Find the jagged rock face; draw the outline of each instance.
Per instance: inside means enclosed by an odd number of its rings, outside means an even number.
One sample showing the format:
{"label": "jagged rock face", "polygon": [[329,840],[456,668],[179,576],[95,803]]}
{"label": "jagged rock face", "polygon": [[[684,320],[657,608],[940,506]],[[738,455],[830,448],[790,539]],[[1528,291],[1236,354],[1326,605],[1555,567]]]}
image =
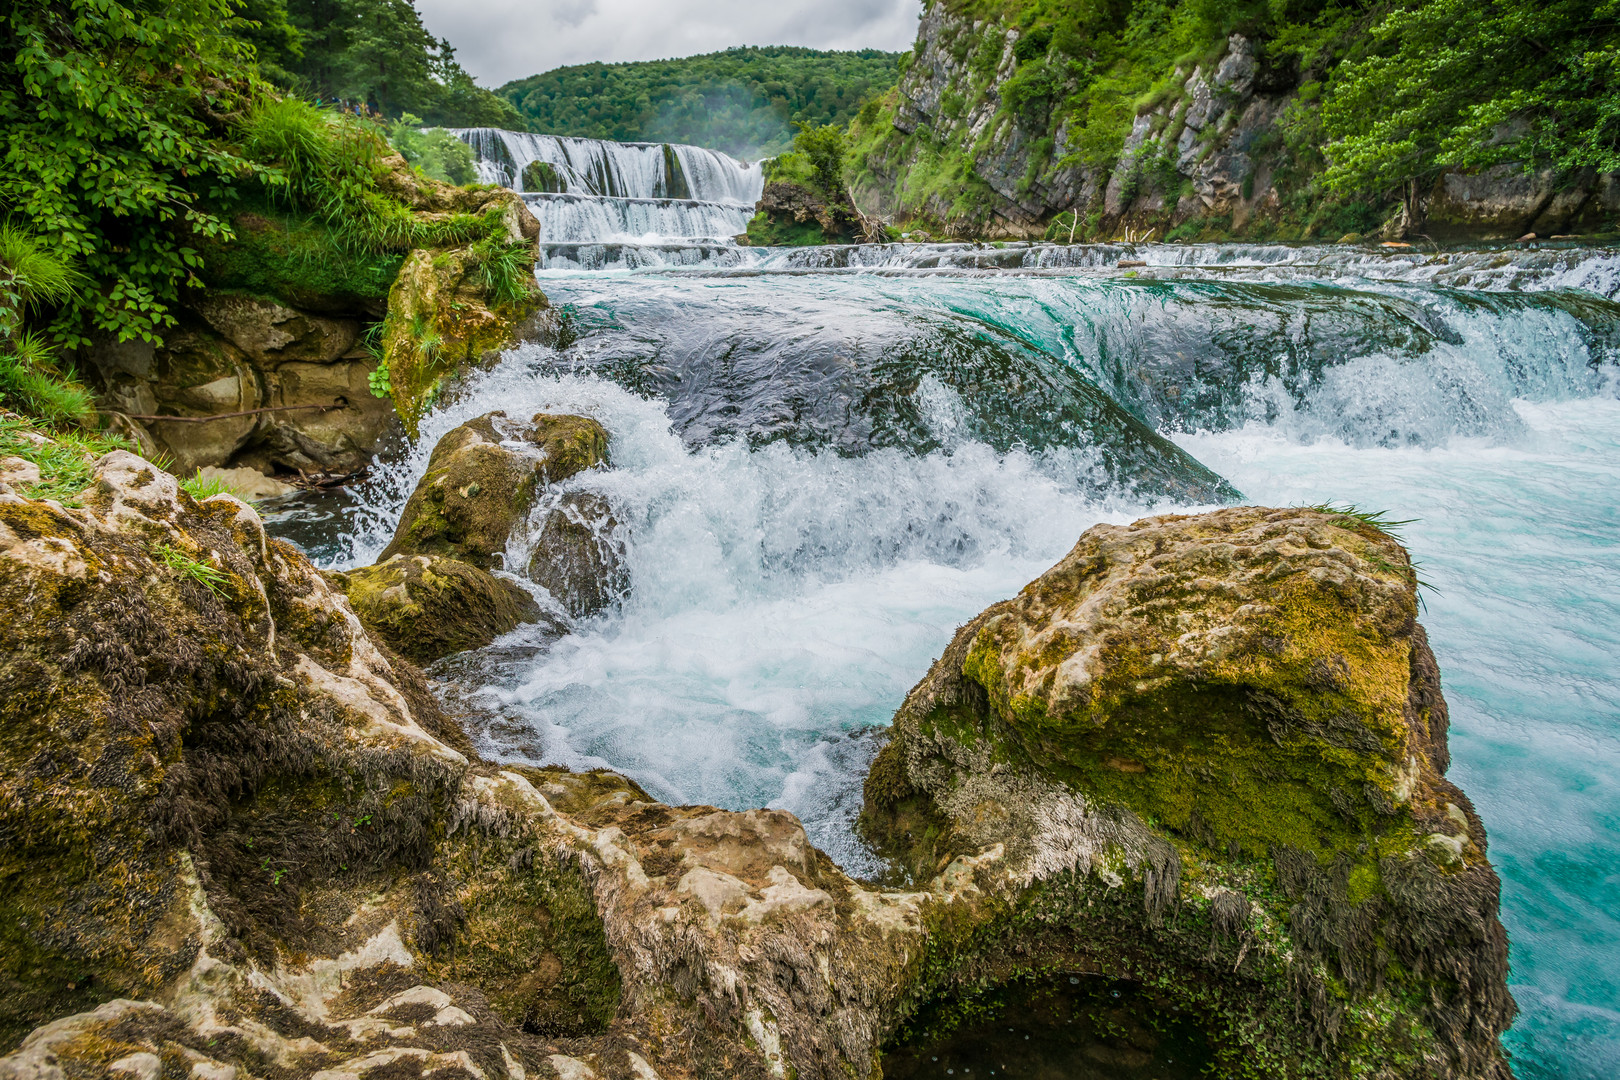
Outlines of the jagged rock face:
{"label": "jagged rock face", "polygon": [[428,554],[460,559],[486,570],[500,565],[511,533],[525,521],[540,485],[558,483],[583,470],[606,462],[608,435],[598,422],[584,417],[537,414],[526,424],[512,421],[498,411],[465,423],[444,436],[435,447],[425,474],[408,501],[393,539],[379,558],[384,561],[396,554]]}
{"label": "jagged rock face", "polygon": [[519,586],[459,560],[423,555],[397,555],[377,565],[329,575],[345,594],[364,628],[402,655],[418,663],[426,663],[460,651],[484,646],[523,623],[539,622],[543,614],[534,599]]}
{"label": "jagged rock face", "polygon": [[[882,141],[861,166],[867,176],[857,194],[883,214],[939,221],[950,234],[1041,239],[1055,216],[1075,211],[1104,237],[1154,229],[1162,241],[1166,229],[1202,221],[1219,232],[1242,233],[1251,221],[1278,220],[1288,212],[1273,182],[1274,173],[1287,164],[1283,118],[1317,107],[1299,96],[1297,73],[1267,65],[1262,44],[1236,33],[1214,63],[1170,71],[1171,91],[1135,116],[1110,168],[1062,162],[1080,149],[1078,119],[1049,104],[1036,110],[1004,110],[1004,89],[1023,63],[1015,49],[1026,31],[973,15],[953,0],[929,0],[921,20],[911,62],[899,81],[893,119],[896,137]],[[1507,165],[1476,176],[1444,173],[1420,201],[1437,239],[1515,238],[1532,227],[1543,236],[1600,227],[1620,209],[1617,180],[1588,171],[1563,184]],[[913,170],[932,172],[941,154],[965,156],[971,181],[982,183],[987,202],[965,217],[957,205],[968,191],[954,188],[920,205],[905,192]],[[1052,70],[1055,102],[1075,92],[1080,86],[1061,63]],[[1408,222],[1414,232],[1428,228],[1424,222]]]}
{"label": "jagged rock face", "polygon": [[[253,510],[225,495],[196,504],[161,469],[122,451],[101,460],[78,509],[0,491],[0,606],[4,607],[0,718],[0,1024],[8,1033],[112,996],[148,994],[193,970],[201,955],[195,909],[206,901],[245,949],[300,936],[299,889],[341,864],[357,883],[389,867],[419,865],[427,851],[418,820],[454,791],[467,759],[433,735],[455,736],[419,680],[372,644],[337,593],[290,547],[268,538]],[[270,800],[250,810],[241,801],[257,792]]]}
{"label": "jagged rock face", "polygon": [[1046,893],[1032,913],[1035,919],[1082,917],[1057,937],[1104,973],[1119,972],[1120,938],[1139,935],[1138,979],[1176,968],[1192,1009],[1203,990],[1242,994],[1252,1007],[1240,1017],[1204,1010],[1214,1043],[1235,1057],[1258,1050],[1302,1063],[1306,1075],[1508,1076],[1496,1041],[1515,1011],[1505,986],[1506,938],[1497,916],[1499,883],[1486,858],[1484,827],[1464,794],[1446,780],[1446,712],[1434,659],[1418,624],[1415,576],[1403,549],[1384,532],[1350,515],[1247,507],[1093,528],[1049,573],[965,626],[895,718],[894,735],[867,778],[867,822],[917,873],[991,844],[1036,880],[1078,876],[1141,882],[1137,926],[1122,931],[1123,910]]}
{"label": "jagged rock face", "polygon": [[536,538],[528,569],[528,579],[545,588],[571,617],[580,618],[601,612],[624,595],[629,587],[622,528],[606,498],[590,492],[571,492],[561,495],[547,513]]}

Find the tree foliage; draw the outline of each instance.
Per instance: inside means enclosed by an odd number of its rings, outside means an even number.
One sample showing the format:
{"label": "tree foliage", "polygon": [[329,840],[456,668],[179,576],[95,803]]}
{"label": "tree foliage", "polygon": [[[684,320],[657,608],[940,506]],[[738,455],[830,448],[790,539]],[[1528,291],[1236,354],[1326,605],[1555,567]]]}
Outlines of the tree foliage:
{"label": "tree foliage", "polygon": [[795,137],[792,150],[777,157],[769,165],[767,180],[792,182],[811,189],[835,202],[845,199],[844,168],[848,148],[844,130],[834,124],[818,125],[804,123]]}
{"label": "tree foliage", "polygon": [[498,90],[525,115],[532,131],[626,141],[666,141],[704,145],[743,157],[776,153],[788,148],[796,123],[846,125],[864,102],[888,89],[897,80],[896,54],[872,50],[826,52],[794,47],[739,48],[681,59],[565,67],[509,83]]}
{"label": "tree foliage", "polygon": [[1343,190],[1388,189],[1448,167],[1481,168],[1510,162],[1532,169],[1550,168],[1562,174],[1580,168],[1620,170],[1620,0],[1428,0],[1393,10],[1371,29],[1373,55],[1341,65],[1322,114],[1330,138],[1328,184]]}
{"label": "tree foliage", "polygon": [[226,114],[242,105],[244,86],[224,78],[249,60],[246,44],[229,32],[234,12],[227,0],[12,0],[0,26],[0,205],[63,258],[77,262],[98,285],[66,304],[57,330],[71,343],[93,330],[154,341],[174,318],[167,312],[181,285],[198,283],[197,237],[225,238],[231,229],[210,207],[251,167],[219,142]]}
{"label": "tree foliage", "polygon": [[502,98],[479,86],[455,59],[455,50],[447,40],[434,38],[423,25],[412,0],[247,0],[246,17],[255,7],[262,26],[288,25],[293,31],[292,47],[275,45],[273,55],[266,56],[261,45],[261,59],[269,60],[292,88],[322,99],[365,103],[372,110],[394,119],[409,111],[433,125],[523,127],[522,117]]}

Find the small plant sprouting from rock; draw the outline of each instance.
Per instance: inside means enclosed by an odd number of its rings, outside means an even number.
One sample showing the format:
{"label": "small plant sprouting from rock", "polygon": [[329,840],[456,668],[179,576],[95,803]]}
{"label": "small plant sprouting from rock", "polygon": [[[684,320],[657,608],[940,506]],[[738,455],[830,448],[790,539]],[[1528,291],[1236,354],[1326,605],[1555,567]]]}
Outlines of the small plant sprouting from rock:
{"label": "small plant sprouting from rock", "polygon": [[221,571],[188,555],[168,543],[160,543],[153,548],[156,559],[171,570],[198,583],[218,596],[225,596],[223,587],[227,576]]}
{"label": "small plant sprouting from rock", "polygon": [[205,475],[200,468],[194,475],[181,479],[179,483],[182,490],[199,502],[221,494],[225,494],[250,503],[256,500],[235,488],[225,479],[217,475]]}
{"label": "small plant sprouting from rock", "polygon": [[389,398],[392,393],[392,387],[389,367],[387,362],[385,358],[379,362],[376,369],[369,373],[367,377],[369,387],[372,394],[378,398]]}
{"label": "small plant sprouting from rock", "polygon": [[[1416,523],[1419,519],[1394,519],[1388,511],[1363,509],[1351,503],[1339,505],[1324,503],[1306,507],[1317,512],[1333,515],[1345,519],[1347,523],[1358,523],[1405,545],[1405,541],[1399,530],[1408,525]],[[1420,591],[1418,597],[1420,606],[1425,606],[1422,589],[1439,595],[1438,588],[1421,577],[1422,566],[1415,560],[1410,560],[1410,573],[1413,583]],[[1401,569],[1380,560],[1374,560],[1379,569],[1402,573]]]}

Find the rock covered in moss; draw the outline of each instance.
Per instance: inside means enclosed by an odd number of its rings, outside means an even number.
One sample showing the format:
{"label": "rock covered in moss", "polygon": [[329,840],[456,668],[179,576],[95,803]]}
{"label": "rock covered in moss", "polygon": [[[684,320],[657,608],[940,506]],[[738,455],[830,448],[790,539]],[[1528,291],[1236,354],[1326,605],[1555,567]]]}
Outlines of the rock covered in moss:
{"label": "rock covered in moss", "polygon": [[468,365],[479,362],[512,344],[550,305],[533,278],[534,254],[531,242],[519,235],[502,242],[487,240],[469,246],[437,250],[419,249],[408,254],[390,291],[387,316],[378,341],[396,410],[413,436],[418,418],[429,408],[443,380]]}
{"label": "rock covered in moss", "polygon": [[[849,880],[784,811],[665,806],[613,773],[491,766],[474,758],[409,665],[375,646],[344,600],[297,552],[266,537],[251,509],[225,496],[194,504],[146,462],[121,453],[102,460],[82,511],[0,493],[0,946],[2,1078],[106,1074],[122,1063],[179,1075],[389,1075],[875,1078],[885,1044],[928,1002],[1052,970],[1111,975],[1156,986],[1203,1022],[1224,1062],[1256,1076],[1507,1077],[1495,1041],[1509,1006],[1483,830],[1464,797],[1442,779],[1445,716],[1436,673],[1415,623],[1384,616],[1412,609],[1409,569],[1397,546],[1357,522],[1306,511],[1234,511],[1089,534],[1055,581],[974,621],[907,702],[868,782],[872,823],[922,870],[913,889],[878,889]],[[1200,622],[1200,597],[1278,589],[1264,604],[1300,612],[1289,577],[1335,615],[1347,614],[1373,659],[1404,641],[1409,783],[1351,853],[1279,845],[1259,854],[1138,813],[1129,793],[1093,794],[1062,730],[1027,742],[1009,733],[1027,719],[963,670],[977,643],[987,672],[1010,641],[1040,639],[1051,664],[1088,669],[1107,688],[1113,626],[1137,644],[1185,621],[1185,653],[1165,653],[1167,678],[1227,677],[1251,646],[1283,659],[1257,667],[1270,687],[1311,666],[1289,648],[1215,633],[1267,614],[1240,603]],[[1123,717],[1082,710],[1078,680],[1061,696],[1057,675],[1015,683],[1050,716]],[[1343,739],[1297,724],[1270,732],[1264,700],[1254,723],[1276,742],[1316,738],[1336,764]],[[1141,749],[1105,768],[1144,781],[1164,761]],[[1385,677],[1357,651],[1338,681]],[[1385,694],[1322,688],[1374,712]],[[1310,681],[1278,699],[1310,718]],[[1299,650],[1333,619],[1291,623]],[[1041,635],[1063,620],[1077,628],[1061,647]],[[1141,723],[1145,741],[1163,741],[1163,724]],[[1090,599],[1113,612],[1088,622]]]}
{"label": "rock covered in moss", "polygon": [[580,618],[601,612],[625,594],[629,585],[621,527],[608,500],[592,492],[570,492],[562,495],[546,516],[535,542],[528,569],[528,578],[544,588],[571,617]]}
{"label": "rock covered in moss", "polygon": [[403,656],[422,664],[461,651],[484,646],[522,624],[541,621],[542,613],[534,599],[518,585],[459,560],[423,555],[397,555],[379,564],[332,575],[365,628]]}
{"label": "rock covered in moss", "polygon": [[528,423],[514,422],[498,411],[469,421],[446,434],[435,446],[426,472],[408,501],[393,539],[380,557],[385,560],[396,554],[434,554],[460,559],[487,570],[500,564],[512,531],[524,521],[535,499],[538,484],[560,482],[583,470],[606,462],[608,435],[597,421],[584,417],[537,414]]}
{"label": "rock covered in moss", "polygon": [[[416,822],[466,768],[466,757],[434,736],[454,733],[415,675],[401,669],[372,643],[341,599],[303,557],[267,535],[253,510],[227,495],[195,503],[166,472],[122,450],[99,460],[81,509],[0,492],[0,793],[0,1028],[10,1032],[113,996],[149,994],[194,967],[200,945],[189,927],[199,890],[216,897],[218,914],[242,941],[270,941],[299,927],[298,890],[330,865],[371,868],[421,859],[423,837]],[[293,831],[270,805],[247,811],[241,800],[268,783],[317,819]],[[372,830],[335,826],[369,814]]]}
{"label": "rock covered in moss", "polygon": [[[1255,1055],[1263,1075],[1507,1077],[1497,1039],[1515,1011],[1506,987],[1506,937],[1497,915],[1499,883],[1485,856],[1485,831],[1467,796],[1445,779],[1447,712],[1418,614],[1414,571],[1403,547],[1376,526],[1349,514],[1248,507],[1093,527],[1054,569],[966,625],[897,714],[892,739],[868,775],[866,821],[871,832],[923,877],[954,858],[995,848],[1014,879],[1047,883],[1035,904],[1026,883],[1013,906],[1098,972],[1149,982],[1172,973],[1184,1007],[1200,1017],[1228,1062]],[[1126,882],[1139,898],[1134,910],[1101,898]]]}
{"label": "rock covered in moss", "polygon": [[766,184],[756,207],[756,215],[748,223],[746,235],[749,243],[756,245],[799,245],[855,242],[862,235],[862,223],[853,208],[843,199],[830,199],[799,184],[777,181]]}

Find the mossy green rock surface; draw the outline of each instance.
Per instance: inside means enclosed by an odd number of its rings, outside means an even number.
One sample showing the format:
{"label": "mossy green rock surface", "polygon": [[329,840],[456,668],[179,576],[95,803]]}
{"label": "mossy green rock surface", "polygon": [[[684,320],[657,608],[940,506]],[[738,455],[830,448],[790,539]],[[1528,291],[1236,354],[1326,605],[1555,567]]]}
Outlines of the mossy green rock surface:
{"label": "mossy green rock surface", "polygon": [[407,503],[395,535],[380,557],[384,561],[396,554],[428,554],[460,559],[486,570],[498,566],[513,530],[525,520],[540,484],[557,483],[581,471],[606,462],[608,435],[597,421],[584,417],[537,414],[528,423],[516,422],[497,412],[469,421],[445,435],[434,448],[425,474]]}
{"label": "mossy green rock surface", "polygon": [[542,612],[531,596],[516,584],[494,576],[466,562],[439,557],[397,555],[379,564],[333,575],[364,627],[400,654],[421,664],[464,650],[481,647],[522,624],[540,621]]}
{"label": "mossy green rock surface", "polygon": [[[436,1076],[876,1080],[885,1047],[916,1038],[923,1016],[965,1015],[1011,981],[1070,972],[1125,979],[1206,1031],[1224,1076],[1508,1079],[1496,1039],[1512,1014],[1483,827],[1462,793],[1444,781],[1444,709],[1400,547],[1355,519],[1306,511],[1239,510],[1096,529],[1052,575],[969,625],[907,701],[869,778],[869,827],[916,871],[914,886],[883,889],[848,879],[786,811],[663,805],[612,773],[490,765],[439,707],[417,669],[372,639],[341,593],[296,551],[267,537],[253,509],[225,495],[194,503],[164,472],[121,450],[95,463],[75,508],[18,494],[33,477],[15,462],[0,480],[0,950],[0,1079],[113,1075],[135,1068],[177,1077]],[[1250,729],[1231,710],[1189,708],[1165,696],[1176,681],[1255,696]],[[1259,851],[1261,827],[1192,817],[1222,790],[1287,828]],[[1222,732],[1234,758],[1171,737],[1177,726],[1141,702],[1172,703],[1186,730]],[[1280,753],[1272,787],[1251,789],[1237,763]],[[1153,770],[1185,769],[1192,804],[1181,812]],[[1315,677],[1311,650],[1344,657]],[[1361,803],[1343,783],[1364,762]]]}
{"label": "mossy green rock surface", "polygon": [[[867,780],[867,829],[918,876],[991,845],[1046,884],[1013,902],[998,933],[1015,928],[1082,969],[1164,987],[1206,1026],[1223,1061],[1254,1076],[1507,1076],[1497,1039],[1515,1011],[1506,989],[1506,936],[1497,917],[1499,883],[1486,858],[1484,827],[1465,795],[1445,779],[1447,709],[1418,615],[1415,572],[1402,546],[1353,514],[1241,507],[1193,517],[1170,516],[1092,528],[1054,569],[961,629],[940,661],[908,697]],[[1130,882],[1140,900],[1122,907],[1113,888]]]}

